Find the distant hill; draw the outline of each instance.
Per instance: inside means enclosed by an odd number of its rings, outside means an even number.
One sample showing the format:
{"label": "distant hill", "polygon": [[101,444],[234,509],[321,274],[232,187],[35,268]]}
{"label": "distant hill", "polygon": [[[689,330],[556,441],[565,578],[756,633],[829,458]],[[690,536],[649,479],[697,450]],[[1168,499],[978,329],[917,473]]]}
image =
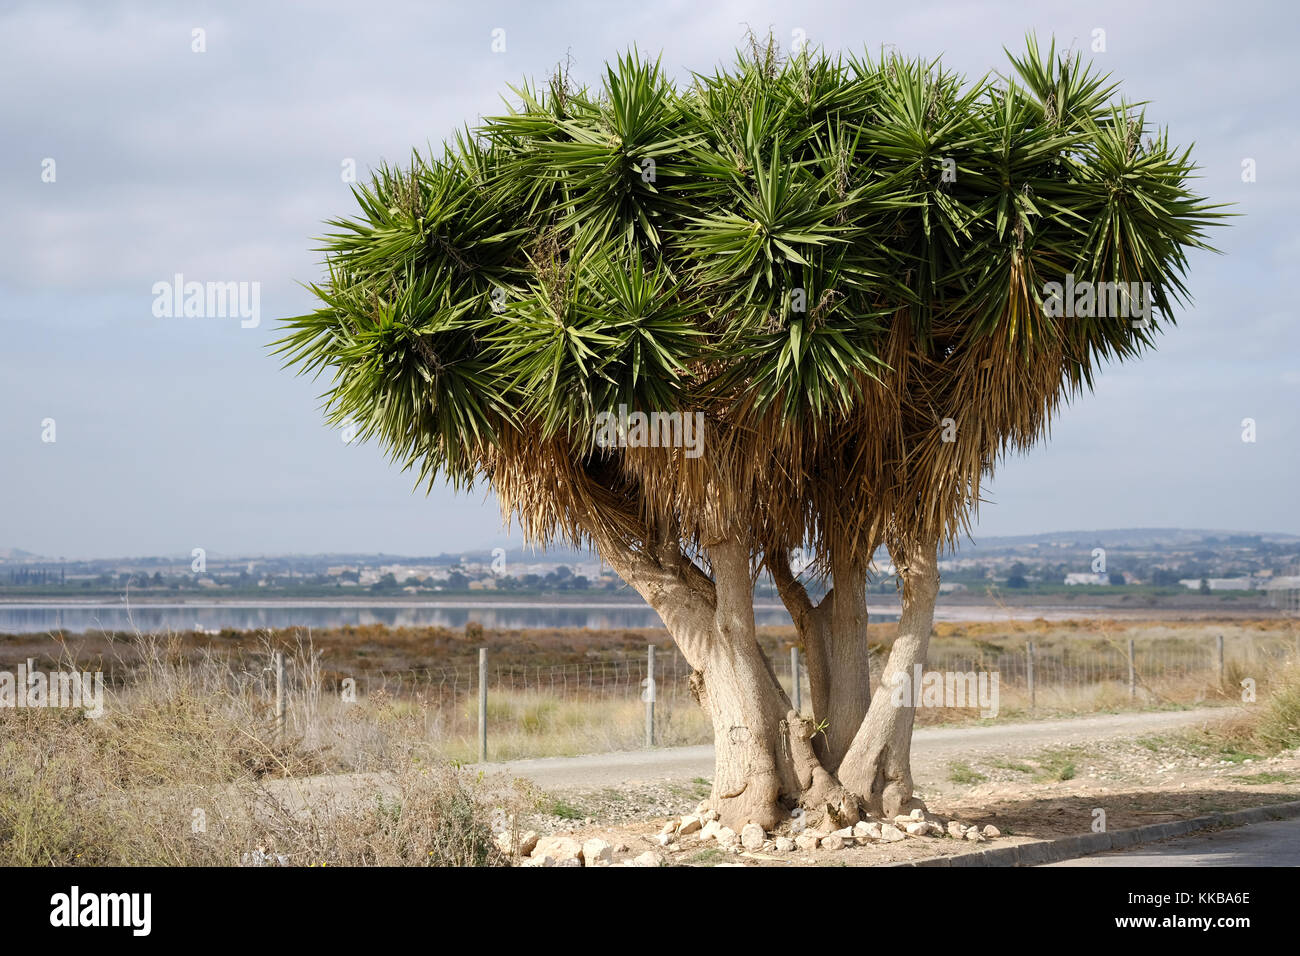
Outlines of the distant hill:
{"label": "distant hill", "polygon": [[1222,544],[1232,540],[1258,540],[1264,542],[1291,543],[1300,541],[1300,535],[1272,532],[1167,528],[1142,528],[1138,529],[1110,529],[1083,531],[1063,531],[1029,535],[1009,536],[984,536],[960,543],[958,551],[967,553],[978,550],[1000,550],[1022,548],[1030,545],[1087,547],[1104,544],[1113,547],[1141,548],[1146,547],[1185,547],[1213,539]]}
{"label": "distant hill", "polygon": [[[1253,541],[1282,544],[1300,543],[1300,535],[1272,532],[1167,528],[1118,529],[1059,531],[1013,536],[982,536],[958,542],[957,552],[971,558],[977,554],[1038,548],[1064,548],[1089,549],[1099,546],[1114,548],[1160,548],[1183,549],[1202,543],[1222,546],[1238,542],[1245,544]],[[219,555],[210,551],[207,559],[230,561],[279,559],[284,560],[309,559],[339,564],[367,564],[397,562],[439,565],[451,565],[463,560],[485,563],[491,560],[493,547],[504,547],[516,559],[522,557],[530,563],[549,564],[572,564],[593,559],[594,553],[557,546],[544,551],[530,547],[521,549],[519,545],[501,539],[499,543],[424,556],[377,553],[338,552],[311,554],[265,554]],[[0,548],[0,563],[32,562],[54,564],[57,560],[16,548]],[[137,562],[142,558],[96,558],[86,563]],[[882,548],[877,554],[877,560],[888,561],[888,554]],[[170,557],[188,564],[189,554]],[[149,560],[168,556],[150,556]]]}

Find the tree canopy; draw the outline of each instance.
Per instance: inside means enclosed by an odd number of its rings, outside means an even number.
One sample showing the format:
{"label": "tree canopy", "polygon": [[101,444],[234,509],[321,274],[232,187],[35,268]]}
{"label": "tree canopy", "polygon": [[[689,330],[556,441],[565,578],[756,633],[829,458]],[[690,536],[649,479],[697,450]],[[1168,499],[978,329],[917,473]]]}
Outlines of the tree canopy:
{"label": "tree canopy", "polygon": [[[1185,299],[1186,258],[1221,212],[1190,188],[1195,165],[1088,64],[1030,40],[1007,74],[969,81],[930,60],[829,54],[812,48],[782,59],[770,45],[679,85],[655,62],[630,52],[609,65],[598,87],[575,88],[565,73],[515,89],[505,112],[454,136],[440,154],[382,167],[354,192],[359,212],[330,222],[319,309],[291,320],[279,347],[290,365],[333,375],[325,398],[331,423],[353,422],[426,483],[442,477],[462,488],[485,479],[532,540],[613,541],[635,548],[667,535],[690,550],[736,526],[747,528],[752,556],[808,545],[819,563],[924,536],[946,539],[962,531],[997,458],[1042,436],[1058,403],[1090,388],[1099,364],[1139,354]],[[598,416],[620,408],[703,415],[705,454],[690,458],[679,448],[610,447],[596,440]],[[1115,316],[1052,314],[1046,288],[1103,282],[1147,285],[1153,311],[1142,326]]]}

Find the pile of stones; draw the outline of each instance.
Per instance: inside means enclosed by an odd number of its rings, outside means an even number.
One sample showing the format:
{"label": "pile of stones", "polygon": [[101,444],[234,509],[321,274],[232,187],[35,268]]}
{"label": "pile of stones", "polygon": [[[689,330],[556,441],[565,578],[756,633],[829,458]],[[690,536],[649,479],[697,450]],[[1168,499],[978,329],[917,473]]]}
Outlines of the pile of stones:
{"label": "pile of stones", "polygon": [[747,823],[739,833],[720,823],[718,812],[701,803],[695,813],[667,822],[655,839],[663,847],[684,842],[706,843],[712,841],[724,849],[786,853],[798,850],[839,850],[849,846],[899,842],[912,837],[952,838],[980,843],[1001,836],[1000,830],[990,825],[982,828],[952,820],[946,820],[920,809],[888,821],[866,819],[836,830],[791,826],[788,833],[769,833],[756,823]]}

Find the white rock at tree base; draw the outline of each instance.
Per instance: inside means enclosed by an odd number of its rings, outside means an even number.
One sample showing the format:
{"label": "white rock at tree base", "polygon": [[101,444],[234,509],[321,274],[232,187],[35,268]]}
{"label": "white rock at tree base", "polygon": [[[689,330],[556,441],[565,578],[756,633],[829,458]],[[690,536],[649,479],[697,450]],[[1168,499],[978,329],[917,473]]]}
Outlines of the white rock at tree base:
{"label": "white rock at tree base", "polygon": [[795,841],[788,837],[783,836],[775,838],[774,850],[779,853],[785,853],[792,852],[795,848]]}
{"label": "white rock at tree base", "polygon": [[764,830],[759,824],[749,823],[742,828],[741,835],[741,842],[744,847],[749,850],[761,850],[766,840],[766,835]]}
{"label": "white rock at tree base", "polygon": [[985,836],[981,833],[977,827],[973,826],[966,831],[965,838],[970,841],[975,842],[985,842],[986,840]]}
{"label": "white rock at tree base", "polygon": [[833,831],[832,835],[847,839],[851,838],[855,835],[853,827],[845,827],[838,830]]}
{"label": "white rock at tree base", "polygon": [[582,846],[575,840],[569,837],[557,836],[548,836],[539,840],[532,852],[533,857],[544,856],[550,856],[556,861],[556,865],[567,859],[574,859],[581,862]]}
{"label": "white rock at tree base", "polygon": [[[533,852],[540,838],[536,832],[530,830],[518,835],[517,851],[520,856],[528,856]],[[508,832],[503,832],[496,837],[496,845],[504,854],[514,854],[515,846],[512,841],[512,834]]]}
{"label": "white rock at tree base", "polygon": [[677,830],[678,836],[682,836],[697,832],[702,828],[702,821],[699,816],[691,815],[682,818],[680,825]]}
{"label": "white rock at tree base", "polygon": [[886,842],[898,842],[907,838],[903,831],[893,824],[886,824],[881,827],[881,839]]}
{"label": "white rock at tree base", "polygon": [[844,848],[845,842],[843,837],[837,834],[833,834],[826,837],[819,842],[822,849],[831,850],[839,850]]}
{"label": "white rock at tree base", "polygon": [[640,867],[656,867],[660,865],[659,858],[651,851],[646,851],[638,856],[632,861],[632,865]]}
{"label": "white rock at tree base", "polygon": [[992,838],[999,837],[1002,835],[999,829],[992,825],[986,825],[983,830],[983,835],[987,838]]}
{"label": "white rock at tree base", "polygon": [[721,846],[728,847],[734,844],[738,841],[738,836],[735,831],[728,827],[721,827],[716,833],[715,838]]}
{"label": "white rock at tree base", "polygon": [[905,832],[910,835],[917,836],[921,836],[926,835],[929,831],[928,825],[923,821],[914,821],[906,825]]}
{"label": "white rock at tree base", "polygon": [[699,833],[699,839],[702,841],[713,839],[722,828],[722,825],[715,819],[705,823]]}
{"label": "white rock at tree base", "polygon": [[[861,840],[878,840],[882,839],[882,824],[873,821],[873,822],[862,824],[863,832],[857,837]],[[856,834],[859,827],[855,827]]]}
{"label": "white rock at tree base", "polygon": [[593,838],[584,842],[582,846],[582,857],[585,865],[591,866],[601,862],[612,862],[613,849],[611,844],[599,838]]}
{"label": "white rock at tree base", "polygon": [[800,833],[794,840],[796,846],[802,850],[812,850],[817,848],[821,838],[815,834],[811,833]]}
{"label": "white rock at tree base", "polygon": [[958,821],[952,820],[947,825],[947,833],[951,836],[958,839],[964,838],[966,827]]}

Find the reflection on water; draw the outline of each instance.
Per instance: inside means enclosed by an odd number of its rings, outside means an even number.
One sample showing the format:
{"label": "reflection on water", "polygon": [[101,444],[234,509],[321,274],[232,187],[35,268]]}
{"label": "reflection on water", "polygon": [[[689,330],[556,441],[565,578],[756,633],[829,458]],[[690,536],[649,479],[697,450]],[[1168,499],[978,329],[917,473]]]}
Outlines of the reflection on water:
{"label": "reflection on water", "polygon": [[[391,627],[418,627],[441,626],[461,630],[470,620],[497,629],[554,628],[624,629],[661,626],[657,615],[648,607],[629,604],[543,605],[434,605],[288,604],[266,603],[257,605],[140,605],[128,609],[122,605],[72,605],[0,604],[0,633],[42,633],[57,630],[78,633],[88,631],[169,631],[306,627],[324,629],[353,625],[381,624]],[[790,625],[790,618],[781,606],[761,605],[754,609],[758,625]],[[897,615],[874,615],[893,620]]]}

